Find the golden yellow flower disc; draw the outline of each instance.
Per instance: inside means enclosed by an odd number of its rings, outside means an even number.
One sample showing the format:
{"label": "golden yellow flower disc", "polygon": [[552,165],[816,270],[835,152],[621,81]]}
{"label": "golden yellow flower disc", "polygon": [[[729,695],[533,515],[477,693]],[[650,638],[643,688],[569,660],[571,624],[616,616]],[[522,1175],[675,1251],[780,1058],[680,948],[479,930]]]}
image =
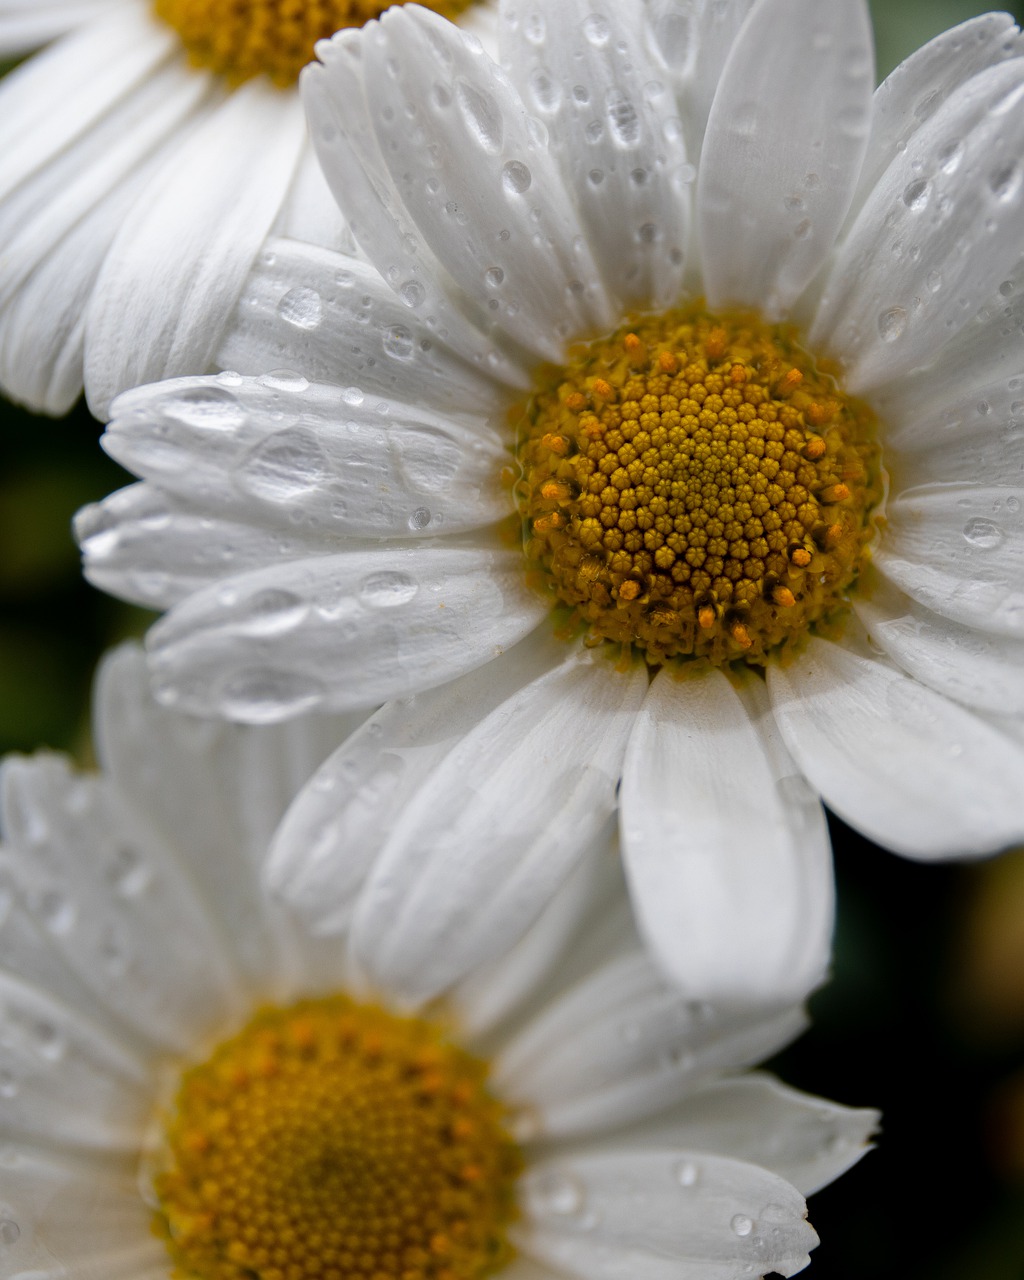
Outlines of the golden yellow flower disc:
{"label": "golden yellow flower disc", "polygon": [[606,338],[579,346],[534,395],[519,426],[518,453],[522,473],[516,489],[527,553],[541,584],[597,637],[640,648],[653,665],[675,657],[704,657],[718,664],[740,659],[757,664],[840,611],[861,566],[880,492],[874,419],[868,407],[843,393],[833,375],[800,346],[793,326],[769,326],[752,314],[713,315],[699,306],[636,318]]}
{"label": "golden yellow flower disc", "polygon": [[[295,83],[303,66],[313,58],[315,42],[347,27],[360,27],[389,7],[389,3],[372,0],[154,0],[154,12],[178,33],[194,66],[219,73],[233,86],[264,73],[276,84],[284,88]],[[473,0],[424,0],[427,7],[451,19],[469,7]]]}
{"label": "golden yellow flower disc", "polygon": [[502,1267],[512,1256],[505,1234],[515,1214],[514,1187],[522,1159],[505,1129],[506,1111],[486,1090],[487,1064],[452,1044],[431,1021],[392,1014],[339,996],[261,1010],[239,1034],[219,1045],[207,1061],[184,1072],[152,1179],[158,1204],[156,1228],[167,1243],[177,1275],[195,1280],[475,1280]]}

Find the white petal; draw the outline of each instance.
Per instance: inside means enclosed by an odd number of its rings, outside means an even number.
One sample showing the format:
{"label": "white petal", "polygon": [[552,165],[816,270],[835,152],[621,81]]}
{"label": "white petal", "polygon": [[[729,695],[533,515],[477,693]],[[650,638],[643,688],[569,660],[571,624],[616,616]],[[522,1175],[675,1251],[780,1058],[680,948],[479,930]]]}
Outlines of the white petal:
{"label": "white petal", "polygon": [[76,777],[60,757],[39,757],[32,760],[8,759],[0,772],[6,838],[11,842],[11,867],[39,923],[78,979],[138,1034],[176,1053],[184,1052],[232,1011],[233,979],[215,933],[191,893],[183,871],[122,802],[106,778]]}
{"label": "white petal", "polygon": [[906,593],[942,617],[1000,635],[1024,638],[1024,488],[984,488],[961,484],[932,485],[904,492],[887,504],[885,531],[873,555],[875,565]]}
{"label": "white petal", "polygon": [[548,610],[544,600],[526,586],[521,552],[479,537],[480,546],[393,542],[369,549],[355,549],[246,573],[192,596],[170,612],[149,633],[151,663],[161,700],[199,714],[215,713],[240,722],[267,724],[313,709],[339,711],[373,707],[388,699],[439,685],[481,665],[532,630]]}
{"label": "white petal", "polygon": [[106,257],[86,322],[85,387],[94,416],[105,417],[110,400],[121,390],[176,374],[205,371],[211,366],[223,332],[260,247],[282,205],[303,144],[304,129],[299,98],[255,80],[234,91],[139,198]]}
{"label": "white petal", "polygon": [[27,54],[54,39],[94,21],[107,9],[117,4],[118,0],[34,0],[25,1],[0,5],[0,57],[7,59]]}
{"label": "white petal", "polygon": [[308,134],[304,140],[298,164],[284,202],[268,237],[265,252],[273,252],[271,246],[278,241],[320,247],[326,253],[337,252],[352,255],[357,252],[355,243],[344,217],[326,183]]}
{"label": "white petal", "polygon": [[[768,1074],[753,1072],[707,1082],[670,1110],[656,1114],[642,1124],[626,1127],[612,1139],[602,1138],[599,1145],[635,1151],[647,1148],[695,1152],[713,1152],[767,1168],[795,1186],[804,1195],[809,1195],[835,1180],[870,1149],[870,1139],[879,1122],[879,1113],[871,1109],[852,1109],[788,1088]],[[699,1159],[679,1169],[684,1180],[695,1186],[700,1177]]]}
{"label": "white petal", "polygon": [[6,1275],[58,1280],[73,1273],[75,1280],[146,1280],[160,1267],[167,1274],[167,1251],[152,1229],[152,1212],[139,1193],[137,1172],[129,1160],[114,1163],[80,1154],[47,1155],[20,1144],[5,1145],[3,1186],[0,1190],[0,1216],[4,1223],[4,1261]]}
{"label": "white petal", "polygon": [[594,970],[552,1002],[511,1039],[495,1062],[494,1084],[506,1098],[524,1104],[536,1117],[539,1136],[588,1135],[645,1117],[677,1102],[699,1082],[726,1069],[749,1065],[779,1049],[802,1030],[806,1020],[798,1007],[743,1013],[699,1001],[688,1001],[659,975],[644,952],[636,949]]}
{"label": "white petal", "polygon": [[809,341],[813,348],[826,348],[845,363],[847,388],[859,393],[931,362],[938,347],[953,337],[973,316],[1017,260],[1024,177],[1019,158],[1024,144],[1024,59],[1019,58],[988,69],[964,84],[915,135],[911,146],[894,160],[870,195],[833,262]]}
{"label": "white petal", "polygon": [[[271,835],[288,803],[334,744],[355,727],[350,719],[307,715],[285,725],[254,730],[175,714],[157,706],[150,694],[144,660],[136,649],[127,647],[110,654],[101,667],[97,684],[95,722],[96,749],[106,772],[155,835],[160,836],[205,904],[218,932],[218,943],[246,988],[264,999],[281,985],[295,940],[261,890],[259,879]],[[195,961],[215,973],[216,956],[210,947],[198,952]],[[123,872],[130,887],[137,869],[129,861]]]}
{"label": "white petal", "polygon": [[647,309],[675,304],[680,293],[690,233],[690,181],[695,170],[688,164],[678,103],[661,79],[662,69],[644,47],[643,5],[636,0],[610,8],[585,3],[535,7],[534,0],[516,0],[503,6],[502,60],[526,105],[547,128],[551,148],[580,215],[582,231],[593,252],[609,296],[620,313],[633,306]]}
{"label": "white petal", "polygon": [[[272,369],[291,369],[316,381],[346,386],[354,381],[365,395],[382,395],[465,413],[491,413],[501,392],[490,378],[490,367],[473,367],[446,346],[431,321],[425,293],[416,279],[407,283],[396,295],[372,266],[358,259],[314,246],[273,238],[257,258],[216,358],[221,367],[256,374]],[[523,372],[515,380],[525,388],[530,382]]]}
{"label": "white petal", "polygon": [[276,529],[284,538],[295,532],[327,541],[347,537],[387,537],[459,532],[492,523],[511,513],[511,493],[501,474],[508,461],[507,443],[482,420],[431,411],[293,377],[229,378],[182,378],[129,392],[118,398],[102,445],[123,466],[196,506]]}
{"label": "white petal", "polygon": [[860,205],[895,158],[913,144],[913,136],[963,83],[988,67],[1024,54],[1024,43],[1012,18],[1007,13],[989,13],[975,17],[942,33],[915,51],[889,74],[874,94],[870,140],[860,179],[856,206]]}
{"label": "white petal", "polygon": [[700,1178],[687,1186],[689,1163],[677,1154],[665,1152],[595,1152],[589,1155],[560,1155],[532,1167],[523,1180],[523,1198],[527,1219],[518,1233],[528,1254],[586,1280],[736,1280],[773,1271],[788,1277],[806,1266],[818,1239],[807,1221],[804,1199],[789,1183],[764,1169],[713,1154],[699,1156]]}
{"label": "white petal", "polygon": [[760,680],[745,680],[746,702],[722,671],[711,670],[686,680],[667,668],[654,681],[631,737],[623,775],[622,826],[626,870],[640,925],[658,962],[687,995],[744,1006],[799,1001],[821,982],[828,962],[834,906],[830,847],[822,810],[779,740]]}
{"label": "white petal", "polygon": [[730,52],[710,112],[698,176],[697,211],[705,286],[710,305],[753,304],[774,319],[784,314],[825,260],[850,205],[867,141],[873,69],[870,21],[864,0],[840,0],[823,6],[819,0],[762,0],[748,16]]}
{"label": "white petal", "polygon": [[565,660],[565,647],[543,626],[485,666],[439,688],[385,705],[327,759],[299,794],[277,830],[267,868],[267,883],[310,928],[318,933],[344,932],[367,872],[381,852],[405,809],[424,786],[430,795],[432,775],[456,745],[510,696]]}
{"label": "white petal", "polygon": [[414,226],[466,297],[478,302],[485,322],[541,359],[560,361],[567,337],[611,326],[614,319],[576,216],[547,147],[547,132],[530,121],[518,92],[477,43],[429,10],[397,7],[360,33],[367,108],[381,159]]}
{"label": "white petal", "polygon": [[937,615],[882,581],[869,592],[854,599],[854,609],[872,639],[892,660],[919,681],[970,708],[996,713],[1024,715],[1024,640],[993,635],[986,630],[957,624]]}
{"label": "white petal", "polygon": [[372,872],[352,918],[351,949],[374,984],[409,1001],[427,1000],[516,942],[598,837],[615,808],[617,786],[628,734],[647,687],[647,670],[639,664],[620,672],[605,656],[573,649],[563,664],[516,692],[456,744],[401,814]]}
{"label": "white petal", "polygon": [[46,1145],[74,1144],[109,1149],[135,1150],[151,1105],[149,1076],[139,1057],[124,1043],[91,1025],[58,999],[0,971],[0,1079],[5,1083],[2,1096],[5,1134],[16,1134]]}
{"label": "white petal", "polygon": [[769,666],[768,685],[777,722],[795,759],[825,802],[850,824],[880,844],[908,856],[927,860],[992,852],[1024,838],[1024,806],[1020,786],[1024,758],[1010,740],[976,716],[880,660],[865,656],[843,645],[812,638],[804,652],[790,664]]}

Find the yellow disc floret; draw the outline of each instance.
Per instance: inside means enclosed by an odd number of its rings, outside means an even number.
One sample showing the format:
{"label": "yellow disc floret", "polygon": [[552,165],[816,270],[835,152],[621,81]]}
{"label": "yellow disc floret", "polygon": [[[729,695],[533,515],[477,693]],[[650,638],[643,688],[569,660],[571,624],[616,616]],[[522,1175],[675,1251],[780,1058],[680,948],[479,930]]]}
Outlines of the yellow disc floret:
{"label": "yellow disc floret", "polygon": [[544,569],[539,582],[598,637],[640,648],[652,664],[688,655],[721,663],[739,659],[758,664],[840,610],[860,568],[880,493],[872,414],[800,347],[793,327],[769,326],[750,314],[714,315],[696,307],[636,319],[607,338],[580,346],[534,396],[519,427],[518,452],[522,470],[517,492],[529,560]]}
{"label": "yellow disc floret", "polygon": [[[234,86],[263,73],[282,88],[294,84],[302,67],[313,58],[314,43],[345,27],[360,27],[389,7],[388,0],[154,0],[154,13],[178,32],[193,65],[219,73]],[[471,0],[426,0],[426,6],[451,19],[469,7]]]}
{"label": "yellow disc floret", "polygon": [[184,1072],[152,1178],[159,1232],[168,1244],[176,1275],[194,1280],[477,1280],[508,1262],[507,1226],[515,1216],[514,1185],[522,1160],[506,1129],[506,1111],[486,1090],[486,1064],[451,1043],[437,1025],[425,1019],[402,1017],[339,996],[261,1010],[239,1034],[219,1045],[207,1061]]}

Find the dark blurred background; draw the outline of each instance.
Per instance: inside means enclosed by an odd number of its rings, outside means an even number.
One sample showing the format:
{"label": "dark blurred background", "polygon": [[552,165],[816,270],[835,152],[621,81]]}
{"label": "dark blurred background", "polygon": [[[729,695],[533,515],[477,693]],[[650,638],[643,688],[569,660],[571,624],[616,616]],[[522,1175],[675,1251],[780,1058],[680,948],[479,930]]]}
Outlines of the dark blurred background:
{"label": "dark blurred background", "polygon": [[[811,1219],[823,1240],[808,1275],[824,1280],[1024,1280],[1024,851],[972,866],[918,866],[879,850],[834,819],[832,829],[840,898],[833,982],[813,998],[814,1029],[773,1064],[790,1083],[850,1104],[878,1106],[885,1112],[879,1147],[846,1177],[811,1200]],[[64,421],[42,420],[0,401],[0,751],[58,747],[89,761],[88,688],[97,657],[111,642],[143,630],[148,616],[94,592],[81,579],[68,525],[75,510],[130,480],[96,445],[100,427],[81,405]],[[985,8],[963,0],[874,0],[879,76],[926,39]]]}

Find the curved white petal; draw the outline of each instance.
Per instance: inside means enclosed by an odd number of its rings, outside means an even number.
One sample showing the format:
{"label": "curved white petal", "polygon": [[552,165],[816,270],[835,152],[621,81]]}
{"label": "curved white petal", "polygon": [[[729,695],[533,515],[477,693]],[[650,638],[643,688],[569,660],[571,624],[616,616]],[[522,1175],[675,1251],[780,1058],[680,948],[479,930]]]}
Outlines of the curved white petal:
{"label": "curved white petal", "polygon": [[[176,715],[157,706],[150,693],[143,655],[127,646],[106,657],[97,680],[95,719],[96,749],[106,773],[155,839],[158,835],[177,860],[172,872],[197,890],[218,933],[215,939],[195,957],[213,973],[221,951],[247,992],[266,998],[286,982],[291,952],[302,949],[301,935],[287,927],[260,889],[259,879],[270,838],[288,803],[333,746],[356,726],[352,718],[309,716],[257,730]],[[148,893],[144,866],[133,861],[120,848],[111,856],[129,888]],[[181,989],[179,1000],[188,997],[183,975],[169,969]]]}
{"label": "curved white petal", "polygon": [[628,734],[647,687],[647,670],[638,664],[619,672],[607,657],[573,649],[563,663],[514,693],[454,745],[401,813],[355,907],[351,929],[351,949],[373,984],[411,1002],[429,999],[517,941],[600,834],[615,807],[617,786]]}
{"label": "curved white petal", "polygon": [[1024,42],[1011,16],[1006,13],[987,13],[970,19],[943,32],[915,51],[889,74],[874,94],[870,138],[854,204],[859,207],[892,162],[913,144],[914,135],[961,85],[988,67],[1024,54]]}
{"label": "curved white petal", "polygon": [[94,292],[86,324],[85,383],[91,410],[102,419],[113,397],[122,390],[176,374],[206,371],[212,364],[220,339],[261,245],[281,207],[306,137],[298,95],[286,95],[257,79],[235,90],[148,186],[125,221],[106,258]]}
{"label": "curved white petal", "polygon": [[[807,1196],[835,1180],[871,1148],[870,1139],[879,1124],[879,1112],[869,1108],[852,1109],[787,1087],[768,1074],[753,1072],[706,1082],[672,1108],[621,1131],[612,1138],[600,1138],[600,1146],[635,1151],[647,1149],[711,1152],[758,1165],[779,1175]],[[680,1168],[684,1181],[696,1186],[701,1174],[699,1158]]]}
{"label": "curved white petal", "polygon": [[1019,230],[1024,194],[1024,169],[1019,161],[1024,143],[1024,59],[1017,58],[985,70],[960,87],[921,128],[906,151],[899,154],[879,180],[834,259],[809,338],[812,348],[829,350],[846,365],[845,386],[859,394],[931,362],[937,349],[963,328],[1013,266],[1020,254]]}
{"label": "curved white petal", "polygon": [[77,1280],[149,1280],[160,1268],[165,1275],[168,1267],[166,1248],[152,1230],[152,1211],[139,1194],[137,1172],[130,1159],[114,1162],[85,1155],[43,1153],[26,1145],[5,1143],[3,1187],[0,1191],[0,1215],[4,1223],[4,1266],[6,1275],[54,1280],[73,1274]]}
{"label": "curved white petal", "polygon": [[526,105],[547,128],[550,146],[580,216],[581,229],[593,253],[609,296],[620,313],[632,306],[647,309],[675,304],[681,290],[690,236],[690,182],[695,171],[688,163],[678,101],[659,77],[663,71],[644,43],[644,5],[635,0],[613,6],[565,3],[538,8],[532,0],[517,0],[502,7],[501,59]]}
{"label": "curved white petal", "polygon": [[[258,256],[216,357],[220,367],[255,374],[286,368],[318,381],[345,387],[356,381],[362,394],[386,396],[463,413],[492,413],[499,391],[491,377],[491,368],[482,358],[472,364],[446,347],[426,306],[426,296],[415,280],[395,293],[374,268],[357,258],[312,245],[274,238]],[[520,373],[513,380],[523,387],[530,385],[526,373]]]}
{"label": "curved white petal", "polygon": [[182,1053],[233,1011],[233,977],[212,926],[188,890],[181,868],[168,858],[145,825],[129,812],[104,778],[76,777],[60,757],[40,757],[30,760],[8,759],[0,771],[5,836],[11,844],[10,865],[39,924],[80,982],[135,1032],[168,1050]]}
{"label": "curved white petal", "polygon": [[276,528],[281,537],[297,532],[328,542],[346,537],[385,538],[459,532],[492,523],[511,513],[512,499],[501,472],[508,464],[507,443],[483,420],[422,410],[415,402],[401,403],[290,376],[181,378],[128,392],[118,398],[102,444],[107,453],[135,474],[154,482],[193,506]]}
{"label": "curved white petal", "polygon": [[184,600],[151,629],[147,638],[160,701],[200,714],[213,713],[246,723],[268,724],[308,710],[351,711],[438,685],[485,663],[533,629],[548,610],[544,600],[526,586],[521,552],[481,538],[479,545],[395,542],[337,552],[245,573]]}
{"label": "curved white petal", "polygon": [[323,934],[345,932],[367,873],[385,845],[403,812],[454,747],[508,698],[565,659],[564,646],[543,626],[483,667],[436,689],[386,704],[328,758],[296,798],[274,836],[266,871],[268,887],[313,931]]}
{"label": "curved white petal", "polygon": [[966,484],[931,485],[905,492],[886,504],[886,525],[880,544],[873,552],[874,565],[903,591],[940,616],[970,627],[1010,637],[1024,637],[1024,488],[978,487]]}
{"label": "curved white petal", "polygon": [[741,304],[756,306],[771,318],[782,317],[825,260],[852,200],[870,125],[873,55],[870,21],[865,0],[762,0],[751,11],[732,46],[709,115],[697,181],[697,220],[705,287],[710,305]]}
{"label": "curved white petal", "polygon": [[512,1101],[528,1107],[536,1119],[538,1137],[585,1136],[647,1117],[682,1099],[697,1083],[724,1071],[760,1060],[790,1041],[804,1028],[805,1019],[800,1007],[741,1012],[705,1002],[687,1000],[657,972],[644,951],[634,949],[593,970],[553,1000],[513,1036],[499,1054],[494,1067],[495,1086]]}
{"label": "curved white petal", "polygon": [[829,957],[834,904],[830,848],[823,812],[778,737],[761,681],[752,676],[743,682],[745,698],[721,671],[710,670],[688,680],[665,668],[653,682],[629,742],[622,785],[622,830],[625,865],[639,924],[659,964],[686,995],[744,1006],[799,1001],[822,981]]}
{"label": "curved white petal", "polygon": [[106,10],[118,4],[120,0],[30,0],[19,2],[0,5],[0,57],[7,59],[24,55],[73,30],[93,22]]}
{"label": "curved white petal", "polygon": [[970,708],[998,714],[1024,715],[1024,639],[994,635],[983,628],[970,627],[942,618],[881,581],[870,593],[856,596],[853,607],[873,642],[881,647],[893,661],[922,683]]}
{"label": "curved white petal", "polygon": [[522,1201],[527,1219],[516,1232],[526,1253],[584,1280],[739,1280],[772,1272],[790,1276],[804,1267],[819,1239],[807,1222],[804,1198],[787,1182],[769,1171],[715,1154],[693,1157],[701,1176],[689,1184],[690,1159],[685,1153],[598,1151],[589,1154],[557,1155],[530,1168],[523,1180]]}
{"label": "curved white petal", "polygon": [[1024,839],[1024,806],[1020,785],[1024,756],[1008,738],[971,713],[879,659],[865,656],[843,645],[812,638],[804,652],[789,664],[768,667],[768,685],[775,717],[792,754],[813,786],[842,818],[880,844],[908,856],[927,860],[992,852]]}

